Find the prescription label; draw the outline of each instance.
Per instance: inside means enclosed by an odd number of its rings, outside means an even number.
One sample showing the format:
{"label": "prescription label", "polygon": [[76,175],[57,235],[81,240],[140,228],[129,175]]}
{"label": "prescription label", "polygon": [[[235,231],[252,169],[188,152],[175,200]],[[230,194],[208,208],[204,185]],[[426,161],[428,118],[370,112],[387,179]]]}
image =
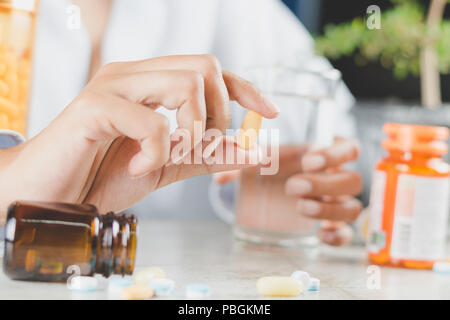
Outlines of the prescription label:
{"label": "prescription label", "polygon": [[390,253],[392,258],[400,259],[423,260],[434,260],[443,258],[445,253],[445,248],[448,213],[448,209],[449,181],[448,177],[438,178],[431,178],[405,174],[398,175],[398,177],[394,216],[394,220],[391,247]]}
{"label": "prescription label", "polygon": [[386,182],[386,172],[378,170],[374,172],[372,185],[370,199],[370,205],[369,234],[367,245],[369,252],[373,253],[377,253],[386,246],[386,238],[385,233],[382,229],[383,216],[384,206],[385,188]]}

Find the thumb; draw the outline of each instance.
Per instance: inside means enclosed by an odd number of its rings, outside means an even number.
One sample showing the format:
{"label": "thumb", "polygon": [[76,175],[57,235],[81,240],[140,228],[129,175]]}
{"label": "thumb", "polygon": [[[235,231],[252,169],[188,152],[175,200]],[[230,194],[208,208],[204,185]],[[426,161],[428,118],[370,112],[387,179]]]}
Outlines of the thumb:
{"label": "thumb", "polygon": [[262,146],[256,144],[251,149],[247,150],[241,149],[238,145],[235,137],[227,136],[223,136],[220,142],[210,156],[206,158],[202,158],[203,151],[208,149],[208,143],[204,142],[195,148],[192,152],[182,159],[180,164],[171,164],[166,166],[163,171],[158,188],[160,188],[174,182],[190,178],[196,176],[221,172],[233,172],[231,175],[238,173],[242,169],[249,167],[260,165],[264,166],[269,164],[269,158],[262,156],[265,154]]}

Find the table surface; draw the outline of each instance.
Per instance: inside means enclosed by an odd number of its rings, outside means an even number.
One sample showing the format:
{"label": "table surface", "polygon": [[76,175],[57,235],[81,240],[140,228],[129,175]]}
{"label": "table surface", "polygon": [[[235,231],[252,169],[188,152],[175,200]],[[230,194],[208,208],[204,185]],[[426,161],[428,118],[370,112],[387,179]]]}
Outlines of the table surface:
{"label": "table surface", "polygon": [[[413,270],[381,267],[376,275],[372,273],[363,247],[353,246],[338,248],[323,246],[316,250],[291,250],[253,246],[233,240],[232,232],[228,226],[216,220],[188,221],[149,221],[141,221],[139,228],[136,270],[151,266],[158,266],[164,269],[168,277],[176,281],[175,290],[169,299],[185,299],[184,288],[188,283],[199,282],[210,284],[212,291],[211,299],[257,299],[262,298],[256,291],[256,282],[259,277],[273,275],[289,275],[295,270],[304,270],[321,280],[321,290],[317,292],[307,292],[291,299],[450,299],[450,275],[437,274],[426,270]],[[0,271],[0,299],[113,299],[105,289],[88,293],[79,293],[69,290],[65,284],[38,283],[10,280]],[[369,288],[367,284],[376,278],[379,274],[380,288]]]}

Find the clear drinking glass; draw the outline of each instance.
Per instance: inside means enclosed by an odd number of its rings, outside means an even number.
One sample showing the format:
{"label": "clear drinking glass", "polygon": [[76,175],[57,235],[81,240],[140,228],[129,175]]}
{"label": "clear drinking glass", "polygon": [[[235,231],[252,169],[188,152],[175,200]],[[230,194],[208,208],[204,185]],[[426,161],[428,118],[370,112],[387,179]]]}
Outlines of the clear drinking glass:
{"label": "clear drinking glass", "polygon": [[[261,175],[260,166],[248,168],[241,171],[240,180],[233,186],[221,187],[211,183],[210,200],[218,216],[230,223],[234,223],[234,234],[236,238],[254,243],[294,247],[303,246],[314,246],[318,244],[317,231],[317,220],[309,219],[298,213],[296,206],[298,200],[294,197],[285,194],[285,183],[289,177],[301,171],[301,155],[311,148],[321,147],[331,144],[333,137],[333,105],[332,101],[337,86],[340,81],[340,72],[331,68],[320,72],[303,69],[295,69],[280,67],[265,67],[250,69],[246,77],[277,105],[281,111],[278,119],[264,120],[259,138],[259,144],[268,146],[271,151],[275,143],[279,151],[279,171],[273,175]],[[273,129],[279,130],[279,141],[271,141],[269,132]],[[234,197],[230,197],[230,192],[226,193],[231,187],[234,191]]]}

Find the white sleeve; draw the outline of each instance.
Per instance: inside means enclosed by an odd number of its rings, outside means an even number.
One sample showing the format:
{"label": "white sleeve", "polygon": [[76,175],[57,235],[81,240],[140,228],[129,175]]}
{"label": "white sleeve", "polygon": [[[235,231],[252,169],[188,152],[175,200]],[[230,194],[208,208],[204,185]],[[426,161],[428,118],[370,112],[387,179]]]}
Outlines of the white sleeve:
{"label": "white sleeve", "polygon": [[[331,66],[328,60],[314,55],[314,40],[303,25],[280,0],[228,0],[220,2],[216,33],[216,39],[213,53],[217,55],[225,68],[241,74],[248,68],[254,66],[281,65],[299,67],[308,56],[308,67],[313,60],[314,68],[323,68]],[[334,112],[335,124],[334,134],[348,137],[355,135],[355,127],[353,118],[349,111],[354,103],[354,98],[343,82],[338,88],[333,106],[337,110]]]}
{"label": "white sleeve", "polygon": [[9,130],[0,130],[0,149],[9,148],[13,147],[25,141],[25,140],[22,135],[17,132]]}

